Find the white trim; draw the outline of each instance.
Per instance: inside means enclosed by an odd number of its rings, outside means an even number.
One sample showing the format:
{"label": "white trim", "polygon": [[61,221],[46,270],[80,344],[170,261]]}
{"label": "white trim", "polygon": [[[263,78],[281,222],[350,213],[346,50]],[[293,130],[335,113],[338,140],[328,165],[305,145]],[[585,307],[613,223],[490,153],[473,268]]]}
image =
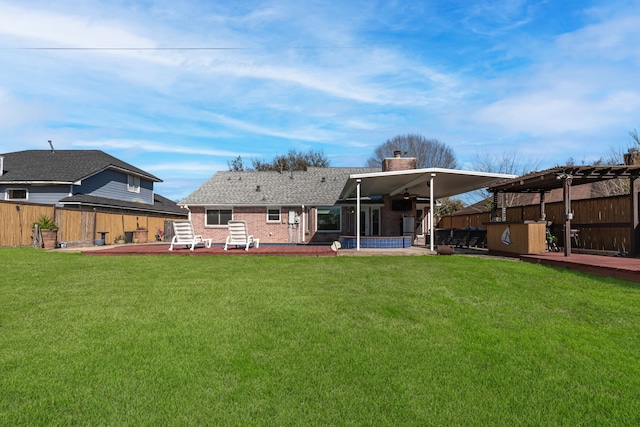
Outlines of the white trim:
{"label": "white trim", "polygon": [[[10,201],[25,201],[29,200],[29,188],[21,188],[7,187],[5,190],[5,200]],[[13,198],[9,197],[9,193],[12,191],[24,191],[25,193],[25,198]]]}
{"label": "white trim", "polygon": [[[226,224],[208,224],[208,218],[207,211],[211,210],[212,211],[223,211],[221,210],[227,211],[231,210],[231,218],[233,221],[234,217],[234,211],[232,208],[212,206],[204,209],[204,224],[205,228],[225,228],[229,226]],[[219,213],[218,215],[218,221],[219,219]]]}
{"label": "white trim", "polygon": [[[282,210],[281,206],[267,206],[266,209],[266,222],[269,223],[280,223],[282,218]],[[278,212],[278,218],[275,220],[269,219],[270,215],[269,211],[271,210],[277,210]]]}
{"label": "white trim", "polygon": [[127,190],[130,192],[136,193],[140,193],[141,181],[140,177],[134,175],[128,174],[127,177]]}
{"label": "white trim", "polygon": [[[338,233],[342,231],[342,206],[336,205],[332,206],[317,206],[315,210],[315,228],[317,233]],[[338,229],[326,230],[322,230],[318,228],[319,223],[318,218],[319,210],[328,208],[329,210],[338,209],[339,215],[338,225]]]}

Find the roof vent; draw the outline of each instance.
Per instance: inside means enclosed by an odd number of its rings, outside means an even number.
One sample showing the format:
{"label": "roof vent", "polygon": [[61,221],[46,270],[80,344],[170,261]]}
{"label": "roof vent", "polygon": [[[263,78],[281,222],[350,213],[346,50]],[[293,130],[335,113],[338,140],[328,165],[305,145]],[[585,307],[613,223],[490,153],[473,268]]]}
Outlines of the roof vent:
{"label": "roof vent", "polygon": [[326,177],[322,177],[321,180],[321,182],[324,182],[322,183],[326,182]]}
{"label": "roof vent", "polygon": [[256,192],[260,192],[261,191],[261,187],[262,186],[258,185],[256,187]]}
{"label": "roof vent", "polygon": [[400,158],[402,154],[400,150],[396,150],[393,152],[393,156],[397,158]]}
{"label": "roof vent", "polygon": [[51,153],[55,153],[55,151],[51,140],[48,140],[48,142],[51,148]]}

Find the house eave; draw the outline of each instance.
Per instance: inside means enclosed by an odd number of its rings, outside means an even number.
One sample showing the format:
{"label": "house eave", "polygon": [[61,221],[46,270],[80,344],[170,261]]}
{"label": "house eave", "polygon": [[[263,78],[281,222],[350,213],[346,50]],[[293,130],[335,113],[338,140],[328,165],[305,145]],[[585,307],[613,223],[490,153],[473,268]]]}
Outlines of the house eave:
{"label": "house eave", "polygon": [[80,181],[71,182],[73,181],[37,181],[19,180],[14,181],[0,181],[0,185],[79,185]]}

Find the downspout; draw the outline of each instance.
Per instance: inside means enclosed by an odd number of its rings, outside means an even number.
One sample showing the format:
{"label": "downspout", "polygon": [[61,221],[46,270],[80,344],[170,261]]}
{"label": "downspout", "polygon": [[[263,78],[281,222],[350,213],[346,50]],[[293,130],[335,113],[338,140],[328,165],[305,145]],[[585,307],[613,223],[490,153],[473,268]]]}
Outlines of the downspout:
{"label": "downspout", "polygon": [[4,156],[0,156],[0,176],[3,176],[4,164]]}
{"label": "downspout", "polygon": [[301,205],[301,230],[300,230],[302,238],[301,239],[302,243],[305,243],[305,229],[306,231],[305,224],[305,206],[303,205]]}
{"label": "downspout", "polygon": [[360,207],[361,185],[361,180],[359,179],[355,182],[357,182],[357,192],[356,196],[357,200],[356,217],[356,250],[360,252],[360,217],[361,219],[360,211]]}
{"label": "downspout", "polygon": [[430,209],[429,213],[430,231],[430,250],[434,252],[434,229],[435,231],[434,222],[434,178],[437,174],[431,174],[430,183],[429,188],[430,186]]}

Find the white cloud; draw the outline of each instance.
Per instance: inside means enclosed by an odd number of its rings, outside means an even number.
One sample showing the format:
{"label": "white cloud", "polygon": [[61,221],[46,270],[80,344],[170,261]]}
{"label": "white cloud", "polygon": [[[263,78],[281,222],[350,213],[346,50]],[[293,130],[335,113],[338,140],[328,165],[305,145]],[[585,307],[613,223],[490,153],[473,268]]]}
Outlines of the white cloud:
{"label": "white cloud", "polygon": [[148,141],[138,140],[129,140],[124,139],[120,140],[110,140],[80,141],[74,142],[73,146],[80,148],[91,148],[112,149],[161,153],[166,153],[205,156],[213,156],[234,157],[239,155],[246,156],[252,156],[256,153],[245,153],[229,150],[220,150],[180,145],[181,144],[171,145]]}
{"label": "white cloud", "polygon": [[169,163],[151,163],[146,165],[138,166],[143,170],[154,173],[163,172],[168,172],[174,176],[184,174],[195,174],[199,176],[206,175],[212,175],[217,171],[227,169],[227,164],[220,162],[216,163],[192,162],[173,162]]}
{"label": "white cloud", "polygon": [[212,120],[230,127],[246,132],[262,135],[272,136],[292,140],[310,141],[317,142],[322,142],[333,139],[331,133],[318,128],[310,127],[305,129],[303,128],[279,130],[265,126],[232,118],[221,114],[212,113],[210,116]]}
{"label": "white cloud", "polygon": [[117,23],[93,18],[23,7],[15,7],[10,4],[3,4],[0,16],[0,34],[28,39],[36,43],[41,47],[103,47],[139,47],[146,48],[156,46],[152,40],[134,34]]}
{"label": "white cloud", "polygon": [[582,62],[586,60],[601,63],[610,61],[633,60],[636,64],[640,64],[640,33],[638,29],[640,25],[640,15],[634,15],[618,17],[585,27],[574,32],[558,36],[558,47],[564,56]]}
{"label": "white cloud", "polygon": [[640,92],[619,92],[608,94],[596,99],[567,92],[540,91],[526,93],[521,95],[505,98],[480,109],[475,117],[480,123],[498,126],[504,131],[514,134],[524,133],[536,136],[546,136],[571,132],[578,134],[588,134],[603,128],[617,125],[630,118],[629,113],[637,110],[640,106]]}

